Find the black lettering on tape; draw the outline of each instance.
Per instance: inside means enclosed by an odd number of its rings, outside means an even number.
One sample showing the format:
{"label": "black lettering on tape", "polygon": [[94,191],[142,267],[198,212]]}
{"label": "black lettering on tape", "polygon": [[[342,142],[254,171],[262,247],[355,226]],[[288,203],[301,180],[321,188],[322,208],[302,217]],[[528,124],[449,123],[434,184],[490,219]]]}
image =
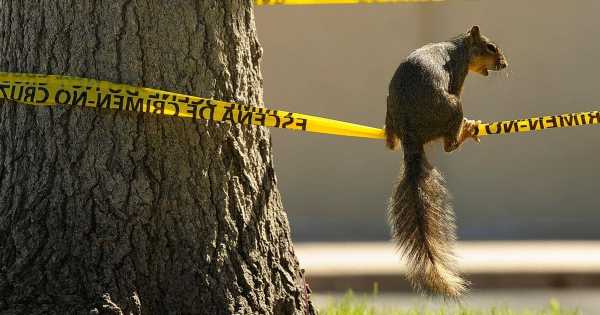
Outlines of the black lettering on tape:
{"label": "black lettering on tape", "polygon": [[134,101],[134,97],[128,96],[126,99],[126,110],[131,111],[142,111],[143,109],[143,98],[136,97],[135,100],[135,104]]}
{"label": "black lettering on tape", "polygon": [[43,95],[41,99],[36,100],[37,103],[44,104],[48,99],[50,94],[46,87],[43,87],[41,86],[37,88],[37,91],[42,91]]}
{"label": "black lettering on tape", "polygon": [[265,126],[266,120],[266,114],[261,112],[256,112],[258,113],[254,113],[253,118],[254,116],[254,121],[258,123],[262,126]]}
{"label": "black lettering on tape", "polygon": [[531,118],[529,119],[528,119],[530,130],[538,130],[538,126],[542,131],[544,129],[544,125],[541,118]]}
{"label": "black lettering on tape", "polygon": [[186,105],[186,112],[191,114],[192,115],[192,119],[196,120],[197,118],[197,104],[193,104],[195,103],[193,102]]}
{"label": "black lettering on tape", "polygon": [[[216,105],[212,104],[209,100],[206,105],[201,106],[199,110],[199,119],[208,120],[215,120],[215,109]],[[206,115],[207,111],[209,113]]]}
{"label": "black lettering on tape", "polygon": [[6,99],[7,98],[7,94],[6,89],[11,87],[10,84],[0,84],[0,91],[2,94],[2,98]]}
{"label": "black lettering on tape", "polygon": [[[119,84],[108,84],[101,88],[95,80],[80,78],[68,78],[56,76],[57,84],[51,91],[48,87],[49,83],[44,81],[48,77],[41,75],[20,75],[14,74],[11,80],[0,80],[0,97],[24,103],[46,105],[59,104],[77,106],[85,106],[89,104],[98,108],[112,108],[122,110],[145,112],[145,111],[164,115],[166,110],[175,116],[179,116],[181,106],[186,106],[185,111],[192,114],[192,119],[220,120],[247,125],[252,124],[285,128],[307,130],[308,118],[299,118],[297,114],[291,112],[279,114],[277,110],[272,110],[248,105],[205,99],[149,89],[138,89]],[[502,121],[484,125],[475,132],[479,135],[485,129],[488,134],[497,134],[551,128],[569,127],[590,124],[600,124],[600,111],[595,111],[540,117],[527,119]],[[220,106],[219,111],[224,110],[223,117],[215,117],[216,106]],[[96,97],[88,96],[86,92],[93,89],[97,91]],[[270,120],[269,116],[274,118],[274,122]],[[23,80],[14,81],[14,78]]]}
{"label": "black lettering on tape", "polygon": [[284,116],[284,120],[281,126],[283,128],[288,128],[289,125],[293,123],[294,119],[295,118],[291,116],[294,114],[290,112]]}
{"label": "black lettering on tape", "polygon": [[107,93],[108,94],[104,94],[100,92],[98,92],[97,95],[97,101],[96,105],[98,109],[102,108],[105,106],[106,108],[110,108],[110,106],[112,95]]}
{"label": "black lettering on tape", "polygon": [[79,91],[78,90],[74,90],[73,93],[73,98],[72,105],[74,106],[78,106],[80,102],[81,107],[85,107],[85,105],[87,101],[87,91],[82,91],[79,95],[78,93]]}
{"label": "black lettering on tape", "polygon": [[34,86],[29,86],[25,88],[25,93],[23,101],[25,102],[34,103],[34,98],[36,90],[36,87]]}
{"label": "black lettering on tape", "polygon": [[589,119],[588,123],[590,124],[594,124],[594,120],[597,122],[595,123],[600,123],[600,112],[596,111],[597,112],[590,112],[589,115]]}
{"label": "black lettering on tape", "polygon": [[547,116],[545,120],[545,127],[548,128],[554,128],[558,126],[557,119],[557,117],[555,116]]}
{"label": "black lettering on tape", "polygon": [[162,114],[164,113],[165,101],[161,100],[156,100],[158,101],[153,101],[153,105],[152,103],[154,109],[153,109],[152,113],[157,114]]}
{"label": "black lettering on tape", "polygon": [[149,113],[151,110],[153,100],[151,99],[159,99],[160,95],[158,92],[154,92],[156,93],[150,94],[148,95],[148,99],[146,99],[146,108],[145,112]]}
{"label": "black lettering on tape", "polygon": [[[280,117],[277,115],[277,111],[273,111],[273,113],[268,115],[269,116],[274,118],[275,119],[275,123],[273,127],[275,127],[279,128],[281,123]],[[268,112],[270,111],[268,110],[267,110]]]}
{"label": "black lettering on tape", "polygon": [[69,103],[71,99],[71,95],[68,90],[60,89],[59,89],[56,94],[55,97],[55,103],[63,105],[69,105]]}
{"label": "black lettering on tape", "polygon": [[296,118],[296,125],[300,127],[304,131],[306,131],[307,125],[307,119],[301,118]]}
{"label": "black lettering on tape", "polygon": [[[486,128],[486,133],[489,134],[500,134],[502,130],[498,124],[499,123],[490,123],[492,124],[488,124],[484,127]],[[495,126],[495,130],[492,130],[492,126]]]}
{"label": "black lettering on tape", "polygon": [[229,104],[225,106],[225,111],[221,120],[224,121],[228,121],[232,123],[235,123],[233,112],[235,106],[233,104]]}
{"label": "black lettering on tape", "polygon": [[[20,101],[22,96],[23,88],[22,84],[17,86],[14,86],[12,87],[10,95],[10,99],[16,101]],[[15,96],[15,91],[18,90],[18,96]]]}
{"label": "black lettering on tape", "polygon": [[574,126],[579,125],[579,121],[577,115],[567,114],[561,116],[561,124],[564,126]]}
{"label": "black lettering on tape", "polygon": [[518,124],[519,129],[527,129],[529,127],[528,122],[527,120],[520,120],[519,119]]}
{"label": "black lettering on tape", "polygon": [[503,132],[506,133],[510,133],[514,128],[514,132],[518,132],[519,130],[518,121],[514,120],[512,121],[503,121],[502,124]]}
{"label": "black lettering on tape", "polygon": [[152,100],[150,99],[145,99],[145,103],[146,103],[145,107],[145,111],[143,111],[147,113],[151,111],[150,110],[152,104]]}
{"label": "black lettering on tape", "polygon": [[118,94],[113,96],[113,100],[111,108],[118,108],[119,110],[123,110],[123,105],[124,105],[123,101],[124,97],[123,95]]}
{"label": "black lettering on tape", "polygon": [[238,110],[238,115],[237,120],[238,118],[238,123],[248,125],[252,123],[252,119],[253,113],[250,111],[248,111]]}
{"label": "black lettering on tape", "polygon": [[[174,108],[174,112],[173,116],[179,116],[179,104],[176,102],[168,102],[167,104],[173,107]],[[172,97],[175,98],[175,96]]]}

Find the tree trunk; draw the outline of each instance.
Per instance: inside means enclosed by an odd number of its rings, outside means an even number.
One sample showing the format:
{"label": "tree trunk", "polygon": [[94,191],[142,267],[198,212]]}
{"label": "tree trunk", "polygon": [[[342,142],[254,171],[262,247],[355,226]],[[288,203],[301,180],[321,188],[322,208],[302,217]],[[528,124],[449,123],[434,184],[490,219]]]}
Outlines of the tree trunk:
{"label": "tree trunk", "polygon": [[[144,114],[65,107],[37,107],[0,102],[0,314],[304,314],[311,311],[308,292],[291,244],[288,224],[276,185],[268,131],[264,128],[240,126]],[[262,92],[260,68],[261,48],[257,40],[251,0],[118,0],[1,0],[0,5],[0,71],[64,74],[96,78],[261,106]]]}

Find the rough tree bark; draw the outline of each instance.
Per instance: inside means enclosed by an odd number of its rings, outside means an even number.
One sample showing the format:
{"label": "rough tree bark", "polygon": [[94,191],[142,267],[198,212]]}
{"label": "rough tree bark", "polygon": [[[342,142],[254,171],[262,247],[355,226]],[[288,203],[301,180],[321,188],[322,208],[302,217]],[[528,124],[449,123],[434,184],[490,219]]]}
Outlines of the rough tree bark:
{"label": "rough tree bark", "polygon": [[[304,314],[311,309],[304,280],[292,248],[287,221],[276,185],[268,130],[142,114],[63,107],[33,107],[7,102],[0,102],[0,314],[212,314]],[[65,74],[151,87],[261,106],[262,91],[260,68],[261,48],[257,40],[251,0],[105,0],[1,0],[0,5],[0,71]]]}

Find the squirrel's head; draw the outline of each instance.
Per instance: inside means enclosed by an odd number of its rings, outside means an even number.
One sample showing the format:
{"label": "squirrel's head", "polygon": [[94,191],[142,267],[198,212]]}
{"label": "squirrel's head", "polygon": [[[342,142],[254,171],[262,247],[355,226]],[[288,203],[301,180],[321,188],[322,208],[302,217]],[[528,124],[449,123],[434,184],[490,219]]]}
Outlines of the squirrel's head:
{"label": "squirrel's head", "polygon": [[475,25],[466,33],[465,42],[469,49],[469,71],[478,73],[487,76],[489,70],[498,71],[506,68],[508,64],[506,59],[498,46],[480,33],[479,27]]}

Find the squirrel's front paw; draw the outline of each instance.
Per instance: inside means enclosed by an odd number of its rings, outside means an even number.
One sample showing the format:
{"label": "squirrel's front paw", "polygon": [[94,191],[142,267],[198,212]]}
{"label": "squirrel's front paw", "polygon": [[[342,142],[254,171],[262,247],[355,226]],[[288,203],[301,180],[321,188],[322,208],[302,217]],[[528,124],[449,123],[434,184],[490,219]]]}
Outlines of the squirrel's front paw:
{"label": "squirrel's front paw", "polygon": [[465,119],[463,127],[463,134],[464,139],[469,138],[471,138],[478,143],[480,143],[480,139],[478,135],[478,126],[483,122],[480,120],[473,120]]}

